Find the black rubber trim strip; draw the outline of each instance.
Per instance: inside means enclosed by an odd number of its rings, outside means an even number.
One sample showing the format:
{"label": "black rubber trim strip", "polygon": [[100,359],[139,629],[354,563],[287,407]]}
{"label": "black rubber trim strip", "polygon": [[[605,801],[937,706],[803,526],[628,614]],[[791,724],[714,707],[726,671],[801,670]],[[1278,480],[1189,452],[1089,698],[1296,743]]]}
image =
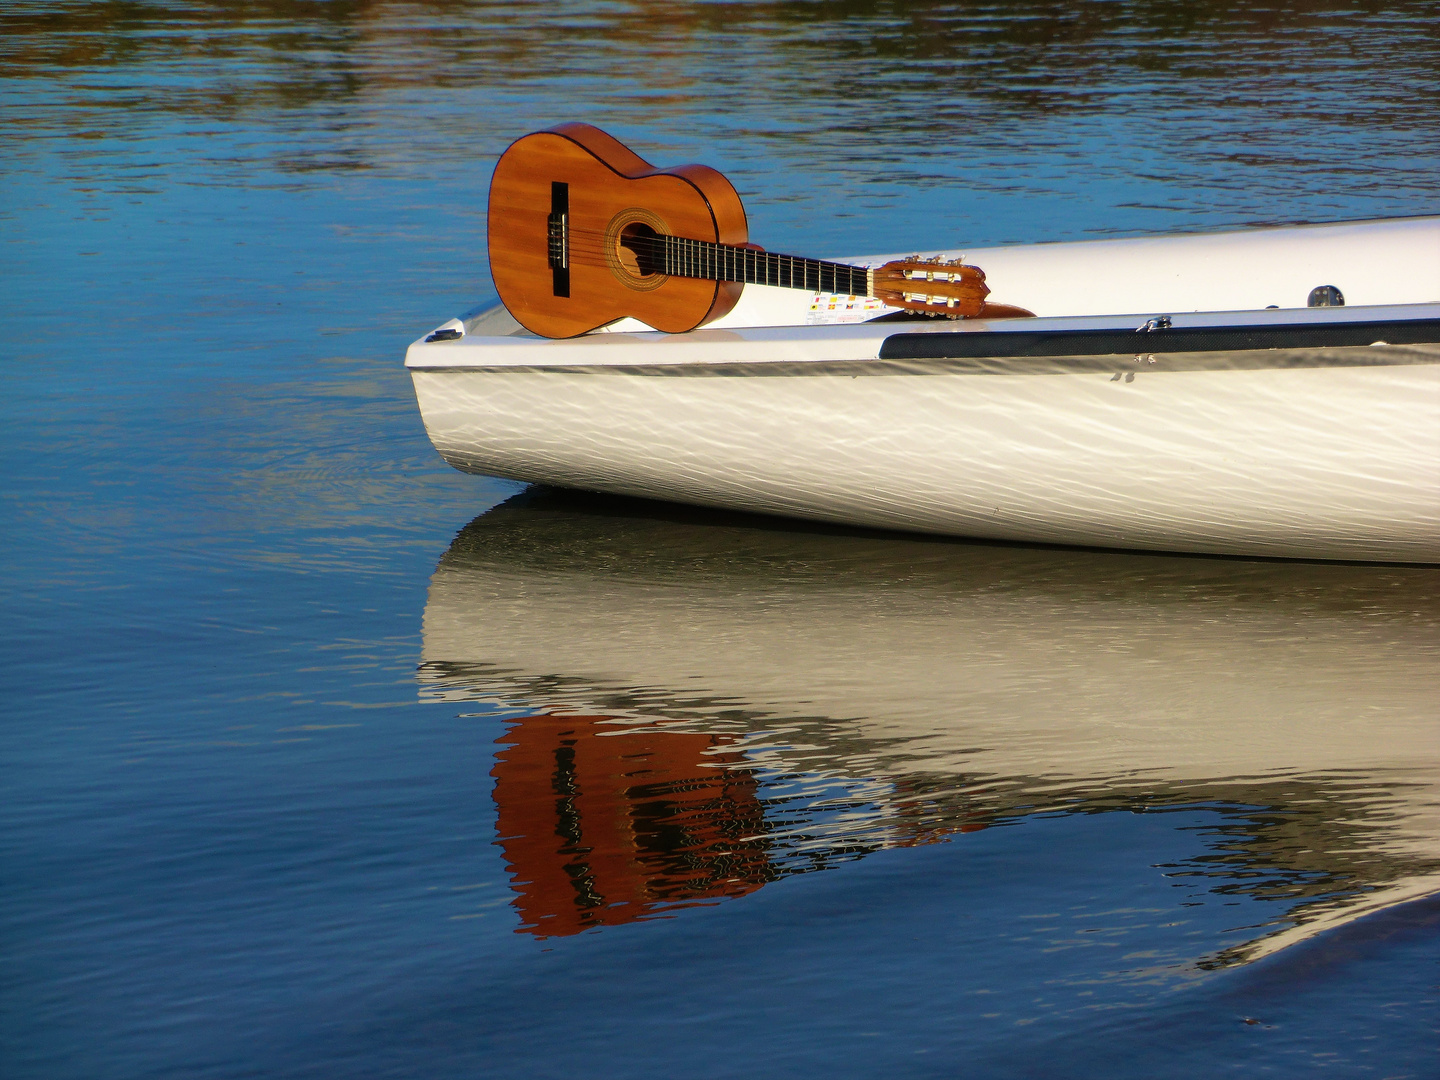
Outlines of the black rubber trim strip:
{"label": "black rubber trim strip", "polygon": [[1042,331],[989,331],[891,334],[882,342],[878,357],[883,360],[1133,355],[1143,353],[1233,352],[1247,350],[1367,346],[1379,341],[1394,345],[1440,343],[1440,319],[1307,324],[1170,328],[1138,332],[1113,329]]}

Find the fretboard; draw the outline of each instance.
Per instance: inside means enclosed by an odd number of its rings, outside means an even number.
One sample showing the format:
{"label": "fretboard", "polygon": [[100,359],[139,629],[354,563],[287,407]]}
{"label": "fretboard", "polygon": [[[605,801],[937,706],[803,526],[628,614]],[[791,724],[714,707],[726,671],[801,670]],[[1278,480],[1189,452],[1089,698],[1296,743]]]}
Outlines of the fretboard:
{"label": "fretboard", "polygon": [[663,236],[663,272],[669,275],[801,289],[810,291],[862,296],[869,295],[869,272],[866,268],[672,236]]}

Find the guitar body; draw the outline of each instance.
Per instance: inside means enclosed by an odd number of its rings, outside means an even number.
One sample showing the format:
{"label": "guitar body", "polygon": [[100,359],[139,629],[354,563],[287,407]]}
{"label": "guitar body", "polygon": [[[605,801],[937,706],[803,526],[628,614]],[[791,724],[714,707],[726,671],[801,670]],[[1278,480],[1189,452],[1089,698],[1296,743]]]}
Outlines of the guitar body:
{"label": "guitar body", "polygon": [[668,332],[684,332],[721,316],[733,308],[743,289],[742,283],[675,276],[647,270],[622,243],[623,235],[638,229],[713,243],[745,246],[749,235],[739,194],[721,174],[700,164],[657,170],[600,129],[578,122],[519,138],[498,161],[490,189],[488,242],[491,273],[503,304],[524,327],[545,337],[572,337],[627,316]]}

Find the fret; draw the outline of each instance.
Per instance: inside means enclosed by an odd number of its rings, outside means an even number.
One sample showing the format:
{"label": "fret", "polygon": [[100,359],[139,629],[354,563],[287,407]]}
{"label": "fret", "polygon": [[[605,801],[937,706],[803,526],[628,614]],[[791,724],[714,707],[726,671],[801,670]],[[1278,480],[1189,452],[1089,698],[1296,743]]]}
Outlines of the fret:
{"label": "fret", "polygon": [[869,275],[866,268],[756,250],[749,248],[663,235],[659,251],[661,272],[668,275],[800,289],[821,293],[858,296],[868,295]]}

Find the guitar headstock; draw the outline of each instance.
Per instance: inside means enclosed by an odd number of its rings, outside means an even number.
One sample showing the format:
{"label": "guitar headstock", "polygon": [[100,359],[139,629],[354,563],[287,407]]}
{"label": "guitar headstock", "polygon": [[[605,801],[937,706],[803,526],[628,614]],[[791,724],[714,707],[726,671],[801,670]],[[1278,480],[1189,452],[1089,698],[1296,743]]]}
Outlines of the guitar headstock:
{"label": "guitar headstock", "polygon": [[989,292],[983,271],[958,259],[951,261],[928,259],[916,255],[906,259],[889,262],[873,270],[873,295],[888,305],[954,318],[972,317],[980,313]]}

